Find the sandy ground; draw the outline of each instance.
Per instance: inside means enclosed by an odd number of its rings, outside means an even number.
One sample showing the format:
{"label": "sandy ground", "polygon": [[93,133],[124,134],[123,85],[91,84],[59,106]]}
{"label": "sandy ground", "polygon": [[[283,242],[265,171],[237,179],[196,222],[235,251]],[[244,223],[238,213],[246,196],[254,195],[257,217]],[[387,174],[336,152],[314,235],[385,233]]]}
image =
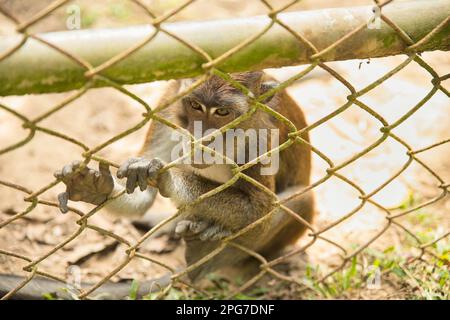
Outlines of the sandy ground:
{"label": "sandy ground", "polygon": [[[69,135],[92,147],[139,122],[143,109],[136,102],[112,89],[106,88],[92,90],[43,122],[41,126]],[[36,190],[54,180],[51,173],[73,160],[80,159],[81,148],[39,131],[30,143],[0,157],[0,179]],[[34,259],[41,256],[76,231],[76,214],[61,215],[57,208],[40,205],[24,218],[6,226],[0,230],[0,249],[22,254]],[[364,111],[354,105],[348,110],[310,132],[312,144],[328,156],[335,164],[339,164],[365,148],[381,136],[380,123]],[[98,280],[114,268],[124,257],[124,246],[91,230],[86,230],[72,242],[43,261],[39,267],[64,277],[68,265],[75,264],[81,267],[84,280]],[[362,97],[362,101],[382,115],[390,124],[407,112],[431,90],[430,75],[413,62],[392,78]],[[380,186],[402,167],[407,160],[406,149],[391,138],[339,172],[357,184],[368,193]],[[448,138],[450,101],[442,92],[437,92],[428,103],[394,131],[415,150]],[[291,86],[288,91],[303,108],[309,123],[313,123],[345,103],[348,89],[324,72],[317,70],[304,80]],[[412,194],[420,203],[439,195],[438,180],[414,162],[409,168],[373,198],[388,209],[398,207]],[[323,234],[351,251],[381,230],[386,222],[385,213],[368,203],[352,217]],[[316,188],[319,215],[315,223],[317,228],[324,227],[353,210],[361,202],[354,188],[335,177]],[[359,90],[378,78],[406,59],[402,56],[360,61],[338,62],[329,64]],[[31,118],[39,116],[71,93],[0,98],[0,102]],[[339,265],[338,248],[320,240],[307,250],[307,257],[294,258],[290,263],[293,269],[305,259],[310,263],[327,269]],[[102,150],[100,155],[119,164],[137,152],[142,142],[147,126]],[[176,247],[166,236],[152,239],[146,243],[143,252],[175,266],[183,264],[181,244]],[[91,223],[117,233],[131,242],[136,241],[142,233],[131,224],[130,220],[113,218],[102,211],[90,218]],[[18,119],[0,110],[0,149],[19,141],[27,135]],[[28,204],[22,201],[24,194],[0,185],[0,222],[25,209]],[[450,175],[449,162],[450,144],[422,153],[419,157],[448,182]],[[113,279],[144,279],[163,273],[162,269],[147,261],[135,259]],[[450,205],[448,198],[425,209],[431,220],[427,225],[438,236],[449,230],[448,212]],[[126,87],[154,107],[165,85],[164,81],[148,84]],[[423,57],[441,75],[450,73],[450,56],[443,52],[423,53]],[[383,249],[393,245],[402,246],[404,238],[402,231],[391,228],[370,247]],[[0,272],[23,273],[20,260],[0,254]],[[327,164],[315,154],[313,165],[313,182],[326,175]],[[227,17],[237,1],[219,1],[214,4],[222,7],[210,18]],[[286,79],[304,67],[295,67],[267,71],[280,80]],[[54,201],[63,188],[61,184],[45,192],[41,198]],[[238,15],[262,14],[260,7],[244,5]],[[59,19],[49,19],[50,23],[36,27],[42,30],[54,30],[60,27]],[[401,221],[415,230],[423,229],[407,216]],[[96,27],[107,21],[116,26],[115,20],[99,17],[92,27]],[[30,8],[22,8],[15,8],[23,18],[30,14]],[[11,25],[1,22],[0,32],[8,33]],[[86,211],[93,207],[75,202],[73,206]],[[195,17],[194,11],[188,11],[181,18]],[[306,1],[302,8],[311,8],[313,1]],[[204,7],[213,6],[212,2],[200,1]],[[13,6],[12,1],[0,1],[8,6]],[[135,22],[144,22],[142,16],[137,16]],[[448,81],[443,84],[449,89],[450,85]],[[64,15],[59,10],[55,15]],[[306,240],[300,240],[298,247]]]}

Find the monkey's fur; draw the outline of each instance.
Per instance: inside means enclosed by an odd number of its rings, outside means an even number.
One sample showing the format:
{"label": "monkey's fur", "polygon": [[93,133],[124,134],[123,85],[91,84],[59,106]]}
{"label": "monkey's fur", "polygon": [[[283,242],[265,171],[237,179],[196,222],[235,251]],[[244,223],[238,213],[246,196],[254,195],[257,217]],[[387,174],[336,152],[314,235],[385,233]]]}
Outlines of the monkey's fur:
{"label": "monkey's fur", "polygon": [[[139,157],[130,159],[121,166],[117,173],[118,178],[126,178],[126,194],[112,201],[108,208],[124,216],[134,213],[144,214],[151,206],[157,193],[172,200],[178,206],[189,204],[203,194],[217,187],[232,177],[229,164],[197,165],[180,165],[160,174],[160,169],[171,160],[171,151],[177,142],[169,139],[172,129],[156,121],[152,121]],[[186,245],[185,256],[187,264],[191,265],[218,247],[221,239],[237,232],[268,213],[275,207],[274,199],[253,184],[241,178],[231,186],[184,211],[174,230],[184,238]],[[193,134],[193,121],[202,121],[203,129],[220,128],[247,111],[252,107],[248,98],[241,92],[217,76],[213,76],[189,95],[160,112],[160,116],[188,130]],[[281,199],[294,193],[310,184],[311,154],[308,145],[295,143],[279,153],[279,170],[274,175],[261,175],[262,164],[257,164],[242,172],[274,192]],[[67,211],[67,200],[82,201],[97,204],[104,202],[108,197],[124,188],[111,175],[108,168],[102,165],[99,171],[87,168],[76,171],[80,163],[73,163],[54,174],[67,185],[67,191],[59,196],[61,211]],[[271,218],[233,241],[259,253],[268,259],[276,257],[284,247],[295,242],[307,228],[283,210],[278,209]],[[222,252],[189,273],[190,280],[194,281],[215,270],[244,264],[250,258],[248,254],[232,246],[227,246]],[[288,119],[300,130],[306,126],[305,118],[300,108],[285,91],[280,91],[263,102]],[[286,124],[258,109],[251,117],[238,124],[235,128],[248,129],[279,129],[280,144],[288,140],[289,129]],[[234,79],[249,89],[256,98],[274,86],[274,82],[261,72],[245,72],[231,75]],[[307,221],[312,222],[314,212],[314,203],[312,193],[308,192],[283,204]],[[170,82],[161,104],[179,93],[190,79]],[[157,189],[147,185],[148,180],[154,181]],[[308,134],[304,133],[301,138],[309,142]],[[269,151],[272,145],[267,141]],[[252,160],[247,156],[246,161]],[[2,280],[0,276],[0,289]]]}

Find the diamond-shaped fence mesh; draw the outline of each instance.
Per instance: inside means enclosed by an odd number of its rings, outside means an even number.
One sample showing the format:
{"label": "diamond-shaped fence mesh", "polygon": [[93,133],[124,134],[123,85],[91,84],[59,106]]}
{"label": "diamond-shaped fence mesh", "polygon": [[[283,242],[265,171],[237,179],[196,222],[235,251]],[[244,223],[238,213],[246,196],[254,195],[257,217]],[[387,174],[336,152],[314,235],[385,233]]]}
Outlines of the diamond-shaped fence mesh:
{"label": "diamond-shaped fence mesh", "polygon": [[[321,41],[328,35],[315,35],[313,25],[306,31],[288,24],[296,19],[284,19],[283,13],[301,1],[295,0],[278,7],[265,0],[259,1],[268,11],[258,30],[243,41],[230,47],[226,36],[215,39],[227,49],[220,52],[210,47],[206,48],[177,34],[166,22],[196,1],[187,1],[161,15],[157,15],[141,0],[130,0],[150,18],[153,27],[149,33],[124,51],[116,53],[106,60],[91,62],[68,49],[61,47],[49,37],[30,31],[33,26],[49,17],[54,11],[71,2],[67,0],[58,0],[26,20],[21,20],[1,5],[0,14],[14,25],[22,37],[0,53],[0,69],[18,54],[25,56],[21,62],[25,62],[29,42],[43,46],[71,61],[71,68],[77,69],[77,74],[63,84],[51,80],[27,84],[24,78],[18,83],[13,67],[26,68],[15,63],[9,73],[1,76],[1,95],[55,92],[77,89],[57,105],[34,118],[28,117],[8,105],[0,104],[0,110],[20,120],[28,136],[0,150],[0,155],[5,155],[25,146],[34,138],[37,132],[62,139],[81,148],[80,154],[84,160],[81,168],[93,162],[106,163],[117,169],[119,165],[98,155],[103,149],[137,131],[151,121],[156,121],[175,129],[177,125],[160,116],[160,112],[195,89],[212,76],[220,77],[244,93],[253,105],[250,111],[212,135],[234,127],[257,111],[265,112],[291,126],[288,141],[245,165],[232,164],[234,177],[219,187],[201,196],[193,205],[231,186],[240,178],[257,185],[256,181],[245,175],[243,171],[256,164],[269,154],[289,147],[294,144],[306,144],[316,156],[325,161],[328,167],[324,176],[287,199],[278,199],[277,195],[263,188],[275,200],[274,209],[236,233],[222,240],[222,245],[189,267],[179,270],[141,252],[141,245],[166,224],[177,218],[185,207],[132,242],[109,230],[95,225],[91,220],[110,200],[85,213],[70,206],[69,211],[79,216],[77,230],[42,256],[27,256],[7,249],[7,244],[0,243],[0,254],[28,263],[19,273],[27,272],[28,276],[2,299],[8,299],[39,275],[63,283],[67,280],[40,266],[42,262],[61,250],[89,229],[127,246],[123,260],[111,267],[109,272],[89,288],[76,292],[79,298],[93,297],[95,290],[104,285],[134,260],[141,259],[163,266],[171,273],[170,284],[159,291],[158,298],[164,298],[172,288],[180,284],[192,286],[183,278],[186,274],[205,263],[228,246],[233,246],[260,261],[260,271],[229,294],[229,298],[243,292],[265,276],[294,284],[302,290],[314,290],[310,284],[297,277],[284,274],[276,268],[290,257],[301,254],[321,240],[342,252],[340,264],[316,280],[319,284],[343,269],[367,248],[390,229],[397,228],[414,239],[418,253],[407,262],[426,260],[427,256],[448,265],[448,260],[442,255],[438,256],[433,248],[438,243],[446,240],[450,233],[448,229],[433,240],[425,242],[401,222],[401,218],[445,199],[449,190],[449,183],[417,156],[419,154],[449,143],[449,139],[435,142],[427,147],[415,150],[407,141],[396,134],[396,129],[430,101],[438,91],[450,96],[443,83],[450,76],[433,69],[419,52],[438,48],[447,51],[449,47],[449,11],[417,38],[401,27],[407,17],[400,15],[392,17],[384,11],[396,1],[374,1],[373,8],[384,30],[391,38],[385,41],[385,51],[356,51],[351,41],[361,41],[361,33],[367,31],[369,21],[365,21],[347,33],[329,35],[333,42]],[[101,86],[110,87],[129,97],[143,107],[145,111],[140,122],[119,134],[93,147],[88,147],[84,142],[65,134],[46,127],[45,121],[91,90]],[[348,89],[347,101],[331,113],[299,130],[286,117],[264,104],[265,99],[288,87],[316,69],[322,69]],[[353,106],[358,108],[379,123],[380,135],[378,139],[343,162],[337,164],[326,155],[326,150],[319,150],[314,144],[302,139],[302,135],[324,125]],[[416,64],[432,76],[431,91],[394,122],[388,122],[377,110],[377,106],[369,106],[362,97],[411,64]],[[359,192],[358,205],[335,221],[319,228],[304,221],[284,205],[290,199],[316,189],[331,178],[337,179]],[[306,244],[271,260],[235,242],[236,238],[254,228],[280,209],[307,226]],[[342,170],[390,139],[392,139],[404,148],[409,160],[397,172],[372,191],[367,192],[354,181],[343,174]],[[171,39],[171,43],[190,51],[191,64],[180,64],[180,70],[165,72],[163,63],[156,66],[161,73],[153,71],[153,76],[120,77],[117,72],[107,72],[134,57],[143,47],[152,49],[152,43],[161,33]],[[389,208],[378,203],[374,196],[405,172],[414,162],[434,177],[440,195],[402,210]],[[405,53],[406,60],[363,89],[358,90],[327,62],[335,60],[366,58]],[[324,233],[360,213],[364,205],[372,205],[385,212],[385,224],[377,233],[351,251],[344,249],[345,245],[328,238]],[[276,27],[290,34],[304,51],[300,59],[288,53],[284,61],[276,60],[254,65],[239,60],[247,57],[237,55],[259,41]],[[309,64],[306,69],[278,85],[261,96],[255,97],[244,87],[232,79],[227,73],[296,64]],[[177,96],[171,97],[153,109],[142,99],[127,89],[123,84],[197,75],[196,81]],[[28,206],[25,210],[0,221],[0,230],[28,217],[37,206],[50,206],[57,215],[58,202],[44,197],[45,192],[61,183],[58,179],[34,189],[27,188],[27,183],[13,183],[1,175],[0,185],[23,193]],[[423,15],[428,17],[427,6],[434,1],[422,1]],[[265,39],[264,43],[248,54],[257,54],[267,42],[275,39]],[[168,170],[183,159],[177,159],[162,169]],[[448,9],[449,1],[438,1],[434,3]],[[191,136],[195,146],[208,150],[197,140]],[[338,23],[355,23],[347,18]],[[408,9],[408,3],[402,3],[404,9]],[[14,78],[15,84],[8,84],[9,80]],[[201,31],[201,21],[196,28]],[[373,35],[379,31],[372,29]],[[279,50],[284,50],[280,43]]]}

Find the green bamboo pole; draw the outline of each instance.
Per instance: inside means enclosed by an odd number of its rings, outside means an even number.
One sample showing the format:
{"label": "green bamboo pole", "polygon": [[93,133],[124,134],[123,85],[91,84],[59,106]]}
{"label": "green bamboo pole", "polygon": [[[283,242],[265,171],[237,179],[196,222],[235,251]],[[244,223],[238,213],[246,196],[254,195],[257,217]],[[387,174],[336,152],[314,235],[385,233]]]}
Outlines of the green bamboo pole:
{"label": "green bamboo pole", "polygon": [[[28,39],[25,45],[16,52],[0,62],[0,96],[36,93],[62,92],[79,88],[86,83],[85,69],[59,52],[33,39]],[[206,62],[204,58],[173,38],[160,32],[153,40],[124,60],[103,71],[102,74],[122,84],[132,84],[164,79],[192,77],[204,72],[202,65]],[[150,35],[154,30],[153,26],[135,26],[130,28],[81,30],[38,34],[41,38],[97,66],[138,43]],[[276,23],[267,33],[219,65],[222,70],[232,72],[310,63],[311,52],[297,39]],[[201,48],[214,59],[261,31],[271,22],[270,17],[256,17],[214,21],[162,24],[164,28]],[[368,21],[373,14],[372,7],[355,7],[285,13],[277,15],[279,19],[304,36],[320,50],[326,48],[363,23]],[[331,61],[380,57],[403,53],[406,46],[404,42],[392,28],[382,22],[380,30],[365,28],[323,56],[322,61]],[[392,3],[384,7],[382,12],[404,30],[412,40],[417,41],[426,36],[449,16],[450,0],[424,0],[420,1]],[[419,47],[418,51],[450,50],[450,27],[448,23],[423,46]],[[0,37],[0,54],[21,41],[21,36]],[[98,86],[106,85],[98,82]]]}

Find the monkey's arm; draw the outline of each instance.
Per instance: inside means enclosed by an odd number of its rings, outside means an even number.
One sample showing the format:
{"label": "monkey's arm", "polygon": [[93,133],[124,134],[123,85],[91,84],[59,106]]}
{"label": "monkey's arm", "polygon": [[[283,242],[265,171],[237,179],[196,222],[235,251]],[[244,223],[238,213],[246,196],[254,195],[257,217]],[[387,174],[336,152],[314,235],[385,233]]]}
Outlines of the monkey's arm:
{"label": "monkey's arm", "polygon": [[[155,199],[157,193],[157,189],[150,187],[143,191],[136,189],[133,193],[129,194],[125,193],[118,197],[110,201],[105,207],[108,211],[114,214],[122,216],[143,216],[149,209],[152,205]],[[115,184],[111,196],[113,196],[125,190],[125,188],[120,182],[115,180]]]}
{"label": "monkey's arm", "polygon": [[[138,185],[141,189],[145,187],[148,180],[155,181],[161,195],[170,198],[178,207],[187,204],[191,205],[183,215],[186,220],[179,222],[176,232],[184,236],[187,231],[191,231],[206,240],[217,240],[241,229],[270,211],[273,206],[273,200],[270,196],[251,184],[240,180],[231,186],[195,204],[191,204],[199,197],[219,186],[219,184],[196,174],[191,171],[175,167],[161,171],[165,164],[162,160],[155,158],[151,160],[140,158],[139,162],[125,162],[117,172],[118,178],[127,178],[127,192],[132,193]],[[146,169],[135,170],[136,165]]]}
{"label": "monkey's arm", "polygon": [[[44,299],[44,295],[51,294],[52,297],[58,299],[72,299],[75,297],[68,292],[66,284],[50,279],[43,277],[37,276],[28,283],[10,298],[16,300],[40,300]],[[123,299],[129,296],[131,287],[131,281],[115,283],[108,282],[93,292],[90,296],[96,299],[109,299],[116,300]],[[170,282],[170,274],[169,274],[153,280],[145,281],[139,284],[136,294],[138,299],[150,293],[156,292],[167,286]],[[20,276],[12,275],[0,274],[0,298],[4,296],[17,287],[25,278]],[[82,283],[81,288],[86,289],[94,285],[93,283]]]}
{"label": "monkey's arm", "polygon": [[[207,198],[192,206],[189,210],[190,216],[194,219],[205,220],[215,225],[221,226],[225,231],[236,232],[270,211],[273,206],[271,197],[250,184],[243,181],[238,181],[233,185]],[[200,196],[212,190],[220,185],[188,171],[172,168],[158,178],[158,184],[159,190],[162,196],[169,197],[178,205],[183,205],[192,203]]]}

